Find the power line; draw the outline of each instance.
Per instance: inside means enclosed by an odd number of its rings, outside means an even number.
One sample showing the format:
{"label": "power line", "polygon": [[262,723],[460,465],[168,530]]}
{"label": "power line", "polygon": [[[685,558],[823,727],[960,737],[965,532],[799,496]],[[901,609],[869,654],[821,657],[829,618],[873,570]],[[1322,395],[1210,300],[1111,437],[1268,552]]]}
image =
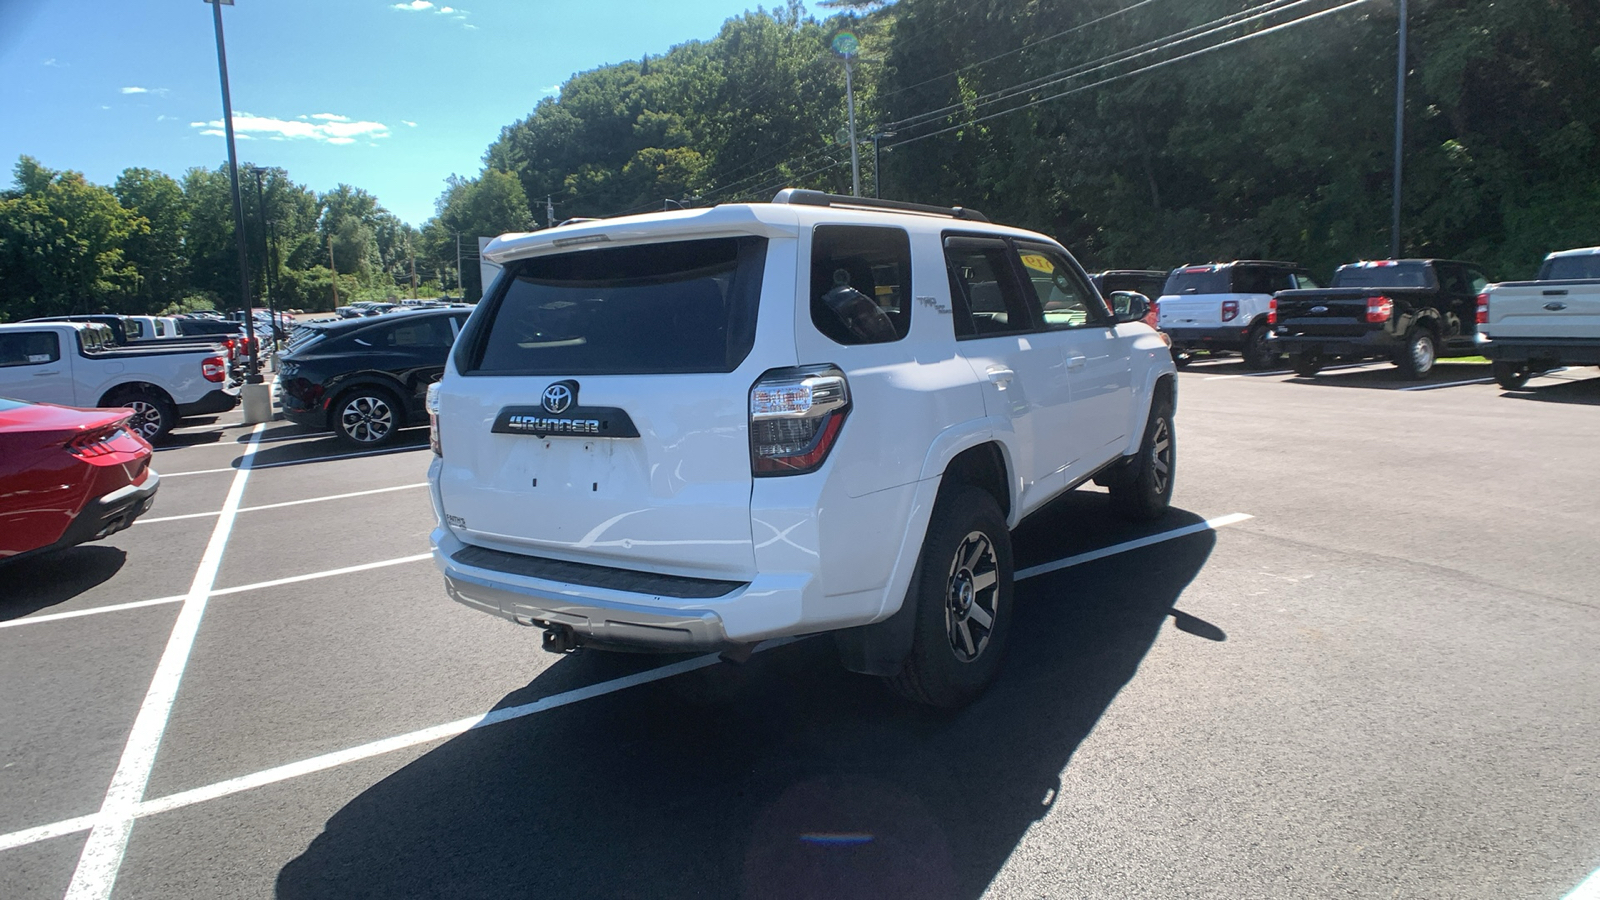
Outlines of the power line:
{"label": "power line", "polygon": [[1339,5],[1213,45],[1112,76],[1089,84],[1083,85],[1007,109],[888,145],[892,147],[913,143],[993,119],[1047,102],[1118,81],[1209,53],[1230,46],[1261,37],[1324,17],[1372,1],[1368,0],[1349,0]]}

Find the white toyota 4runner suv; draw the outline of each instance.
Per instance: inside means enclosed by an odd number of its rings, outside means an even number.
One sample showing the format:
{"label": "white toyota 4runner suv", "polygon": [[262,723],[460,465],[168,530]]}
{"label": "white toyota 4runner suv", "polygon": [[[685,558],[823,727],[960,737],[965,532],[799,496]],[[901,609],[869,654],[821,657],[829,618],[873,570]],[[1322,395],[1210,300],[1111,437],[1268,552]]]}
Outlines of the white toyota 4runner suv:
{"label": "white toyota 4runner suv", "polygon": [[1066,250],[1040,234],[991,224],[977,211],[848,198],[790,188],[770,202],[584,221],[493,240],[484,254],[504,267],[463,330],[429,402],[436,457],[429,471],[438,526],[430,537],[451,598],[543,631],[546,649],[713,650],[737,661],[766,639],[833,631],[846,668],[886,677],[900,693],[926,704],[957,707],[978,695],[998,671],[1012,617],[1011,527],[1056,496],[1091,479],[1110,488],[1112,505],[1138,519],[1162,514],[1173,487],[1175,376],[1167,343],[1145,323],[1146,298],[1119,295],[1119,318]]}

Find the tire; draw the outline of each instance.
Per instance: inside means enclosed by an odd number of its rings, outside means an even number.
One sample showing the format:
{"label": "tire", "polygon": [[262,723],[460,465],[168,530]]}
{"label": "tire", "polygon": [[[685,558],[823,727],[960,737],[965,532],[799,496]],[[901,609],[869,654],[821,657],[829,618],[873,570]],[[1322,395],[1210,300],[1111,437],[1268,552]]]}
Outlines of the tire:
{"label": "tire", "polygon": [[123,392],[108,398],[105,405],[109,407],[126,407],[134,410],[134,417],[128,424],[147,441],[153,443],[163,438],[177,425],[178,419],[176,408],[166,397],[149,390],[133,390]]}
{"label": "tire", "polygon": [[1012,617],[1014,571],[1010,534],[997,503],[988,492],[969,486],[957,486],[937,502],[922,549],[918,573],[905,602],[916,603],[913,647],[900,672],[886,679],[890,688],[904,698],[923,705],[948,709],[961,708],[976,699],[997,676],[1003,659]]}
{"label": "tire", "polygon": [[1494,379],[1501,388],[1513,391],[1523,389],[1533,373],[1531,367],[1528,363],[1520,363],[1516,364],[1502,361],[1497,361],[1492,364],[1491,370]]}
{"label": "tire", "polygon": [[354,447],[369,448],[383,446],[393,441],[404,422],[403,406],[392,392],[384,388],[367,386],[355,388],[341,395],[330,408],[330,425],[341,441]]}
{"label": "tire", "polygon": [[1321,354],[1314,352],[1293,355],[1289,358],[1291,366],[1296,375],[1302,377],[1313,377],[1321,371],[1325,364]]}
{"label": "tire", "polygon": [[1395,357],[1394,362],[1404,378],[1418,380],[1428,377],[1437,362],[1438,352],[1437,341],[1432,331],[1426,327],[1414,326],[1407,335],[1404,344]]}
{"label": "tire", "polygon": [[1242,354],[1247,367],[1257,370],[1266,370],[1278,364],[1281,354],[1272,349],[1269,329],[1265,322],[1259,322],[1252,327],[1247,335]]}
{"label": "tire", "polygon": [[1127,464],[1129,468],[1124,478],[1112,482],[1108,487],[1112,508],[1122,517],[1135,521],[1152,521],[1163,515],[1169,507],[1174,486],[1176,446],[1172,402],[1162,397],[1153,404],[1138,455]]}

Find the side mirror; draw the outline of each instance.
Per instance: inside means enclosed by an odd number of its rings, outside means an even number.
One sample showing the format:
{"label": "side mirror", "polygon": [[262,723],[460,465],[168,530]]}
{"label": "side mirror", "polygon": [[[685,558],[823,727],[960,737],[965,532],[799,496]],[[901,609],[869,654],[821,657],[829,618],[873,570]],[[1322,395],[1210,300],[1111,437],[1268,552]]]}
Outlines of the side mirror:
{"label": "side mirror", "polygon": [[1119,291],[1111,293],[1110,300],[1118,324],[1139,322],[1144,320],[1151,310],[1151,302],[1148,297],[1138,292],[1126,291]]}

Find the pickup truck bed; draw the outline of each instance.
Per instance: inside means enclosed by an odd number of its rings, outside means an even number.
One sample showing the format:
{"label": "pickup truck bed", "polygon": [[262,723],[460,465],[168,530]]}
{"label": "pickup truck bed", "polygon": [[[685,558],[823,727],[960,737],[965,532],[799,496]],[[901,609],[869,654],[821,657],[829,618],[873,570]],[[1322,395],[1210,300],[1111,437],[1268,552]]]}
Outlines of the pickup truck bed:
{"label": "pickup truck bed", "polygon": [[1600,277],[1574,278],[1560,276],[1600,270],[1600,248],[1554,253],[1546,261],[1540,280],[1494,284],[1479,300],[1480,352],[1495,363],[1494,373],[1501,386],[1513,390],[1521,388],[1532,374],[1565,365],[1600,365]]}

